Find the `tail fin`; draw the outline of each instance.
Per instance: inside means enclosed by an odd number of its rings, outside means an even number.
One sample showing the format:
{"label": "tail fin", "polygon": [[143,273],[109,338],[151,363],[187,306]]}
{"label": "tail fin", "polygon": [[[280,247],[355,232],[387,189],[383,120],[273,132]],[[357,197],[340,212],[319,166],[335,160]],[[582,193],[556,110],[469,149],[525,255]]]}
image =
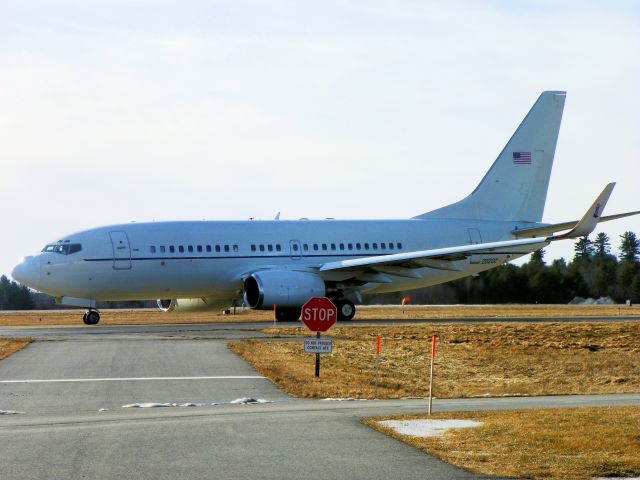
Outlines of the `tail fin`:
{"label": "tail fin", "polygon": [[545,91],[540,96],[491,167],[475,190],[463,200],[418,216],[414,218],[441,218],[503,220],[513,220],[527,222],[540,222],[542,218],[564,104],[566,92],[556,91]]}

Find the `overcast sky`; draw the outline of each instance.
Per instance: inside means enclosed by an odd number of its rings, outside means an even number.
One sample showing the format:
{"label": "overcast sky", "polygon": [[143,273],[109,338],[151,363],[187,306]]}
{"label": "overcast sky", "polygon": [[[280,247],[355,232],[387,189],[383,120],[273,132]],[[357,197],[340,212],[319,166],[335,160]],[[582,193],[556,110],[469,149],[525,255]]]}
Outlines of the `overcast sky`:
{"label": "overcast sky", "polygon": [[[75,231],[106,224],[148,220],[273,218],[279,210],[284,218],[407,218],[458,200],[475,187],[542,90],[568,90],[544,221],[557,222],[578,219],[608,181],[618,182],[605,214],[640,209],[640,2],[630,1],[321,1],[11,1],[0,3],[0,196],[3,214],[0,273],[8,273],[21,256],[40,250],[44,244]],[[627,229],[640,233],[640,220],[632,218],[600,226],[618,244],[618,235]],[[572,256],[572,242],[547,248],[547,259]]]}

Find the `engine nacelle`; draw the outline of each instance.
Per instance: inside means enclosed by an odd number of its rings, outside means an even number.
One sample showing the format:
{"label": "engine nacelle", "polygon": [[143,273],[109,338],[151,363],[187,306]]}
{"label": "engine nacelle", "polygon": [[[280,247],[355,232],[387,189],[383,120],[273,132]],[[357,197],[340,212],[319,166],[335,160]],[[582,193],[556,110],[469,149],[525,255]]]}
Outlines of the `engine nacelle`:
{"label": "engine nacelle", "polygon": [[323,279],[314,273],[283,270],[265,270],[250,275],[244,282],[244,303],[252,309],[270,309],[275,305],[279,307],[300,307],[312,297],[321,297],[325,296],[326,291]]}
{"label": "engine nacelle", "polygon": [[189,312],[206,311],[229,308],[234,301],[230,299],[223,299],[204,297],[206,298],[180,299],[157,299],[157,305],[160,310],[164,312]]}
{"label": "engine nacelle", "polygon": [[160,310],[164,312],[172,312],[175,308],[177,305],[177,299],[158,299],[157,301],[157,305]]}

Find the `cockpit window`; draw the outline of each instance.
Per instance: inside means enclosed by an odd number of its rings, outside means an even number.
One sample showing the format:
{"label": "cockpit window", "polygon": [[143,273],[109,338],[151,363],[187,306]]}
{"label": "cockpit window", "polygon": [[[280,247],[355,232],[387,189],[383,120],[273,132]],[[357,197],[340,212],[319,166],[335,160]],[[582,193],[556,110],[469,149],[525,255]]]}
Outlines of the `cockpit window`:
{"label": "cockpit window", "polygon": [[67,255],[72,254],[78,252],[82,250],[81,244],[51,244],[45,246],[42,250],[42,252],[61,253],[59,254]]}

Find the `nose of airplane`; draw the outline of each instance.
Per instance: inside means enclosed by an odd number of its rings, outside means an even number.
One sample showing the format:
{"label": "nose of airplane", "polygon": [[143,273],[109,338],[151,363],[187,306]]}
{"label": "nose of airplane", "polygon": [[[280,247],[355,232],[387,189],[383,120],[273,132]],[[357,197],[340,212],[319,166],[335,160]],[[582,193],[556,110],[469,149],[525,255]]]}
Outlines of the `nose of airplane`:
{"label": "nose of airplane", "polygon": [[18,264],[14,268],[11,274],[12,278],[19,283],[30,287],[37,290],[41,280],[40,258],[32,256],[27,256],[22,258]]}

